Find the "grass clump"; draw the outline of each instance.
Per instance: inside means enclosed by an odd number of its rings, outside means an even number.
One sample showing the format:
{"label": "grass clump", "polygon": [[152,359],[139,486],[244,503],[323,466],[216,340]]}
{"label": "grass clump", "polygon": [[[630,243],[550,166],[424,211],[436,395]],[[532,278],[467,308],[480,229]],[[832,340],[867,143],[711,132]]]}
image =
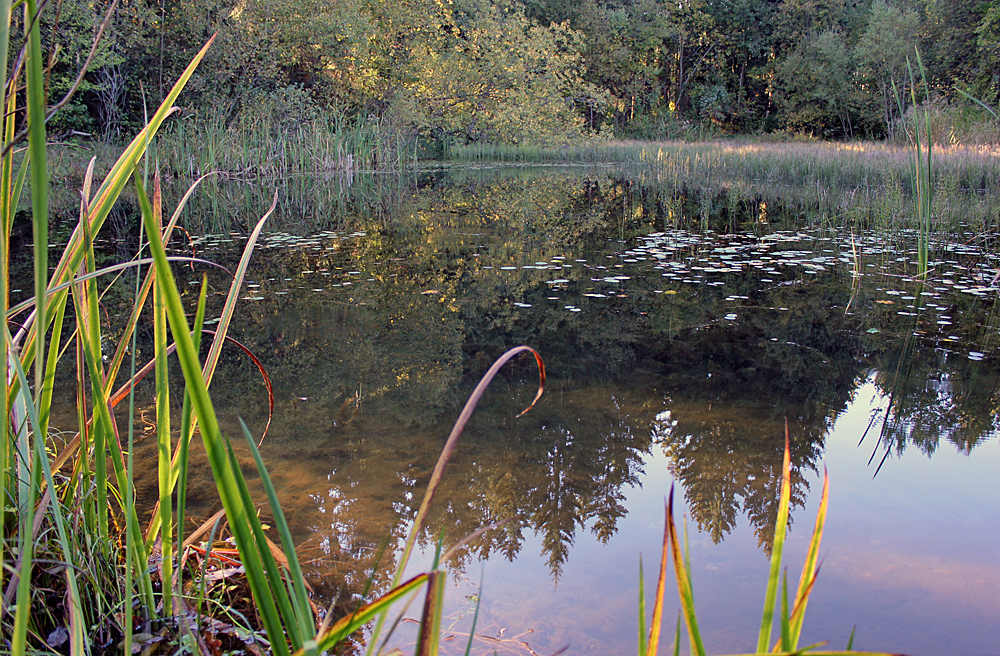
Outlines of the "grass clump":
{"label": "grass clump", "polygon": [[[24,2],[22,66],[10,73],[0,60],[0,105],[5,107],[0,183],[0,300],[4,315],[2,365],[7,376],[0,433],[0,649],[12,653],[64,651],[74,654],[139,651],[161,643],[175,649],[211,654],[231,645],[255,652],[315,654],[327,650],[432,578],[422,573],[339,619],[329,610],[321,622],[309,596],[284,516],[252,438],[246,434],[274,519],[277,543],[264,528],[231,443],[222,435],[208,392],[254,244],[278,197],[253,229],[206,357],[200,358],[207,289],[204,284],[190,323],[164,247],[194,189],[186,193],[165,225],[159,174],[147,178],[143,157],[212,42],[203,47],[137,137],[124,150],[97,186],[93,158],[84,172],[77,223],[51,274],[48,264],[49,236],[45,82],[38,31],[40,4]],[[156,381],[158,507],[147,524],[140,520],[133,477],[133,420],[124,434],[114,416],[127,397],[133,416],[135,383],[152,371]],[[141,210],[144,246],[130,263],[99,269],[93,245],[119,197],[131,182]],[[224,511],[190,535],[185,535],[187,458],[194,437],[200,434]],[[10,236],[25,181],[29,179],[34,251],[34,294],[29,301],[10,307]],[[133,300],[125,328],[113,338],[101,324],[99,279],[127,268],[138,272]],[[58,373],[66,370],[76,382],[77,427],[74,434],[57,439],[48,426]],[[150,295],[155,356],[150,363],[136,363],[135,334]],[[168,355],[177,352],[185,382],[179,423],[171,417],[168,378]],[[9,2],[0,1],[0,53],[6,53],[16,21]],[[249,603],[241,608],[209,591],[218,579],[237,586]],[[19,121],[26,123],[27,151],[15,164],[13,152],[21,137]],[[217,548],[223,517],[236,551]],[[27,86],[27,108],[17,107],[21,86]]]}
{"label": "grass clump", "polygon": [[[821,649],[825,643],[799,647],[806,609],[819,572],[819,554],[828,506],[829,480],[825,472],[816,523],[810,540],[804,565],[794,597],[788,598],[787,573],[782,564],[784,543],[787,532],[791,491],[789,436],[786,422],[780,497],[771,552],[770,568],[757,643],[753,654],[781,654],[786,655],[807,653],[816,656],[831,656],[848,653],[875,656],[890,656],[884,652],[852,652],[853,634],[844,652]],[[681,644],[681,619],[686,627],[691,653],[697,656],[706,656],[706,651],[697,620],[686,539],[683,549],[673,516],[673,488],[666,506],[665,528],[657,592],[650,628],[646,633],[641,564],[640,569],[640,587],[639,656],[652,656],[657,653],[662,629],[662,606],[665,594],[668,562],[672,563],[681,606],[676,628],[673,653],[679,655]]]}

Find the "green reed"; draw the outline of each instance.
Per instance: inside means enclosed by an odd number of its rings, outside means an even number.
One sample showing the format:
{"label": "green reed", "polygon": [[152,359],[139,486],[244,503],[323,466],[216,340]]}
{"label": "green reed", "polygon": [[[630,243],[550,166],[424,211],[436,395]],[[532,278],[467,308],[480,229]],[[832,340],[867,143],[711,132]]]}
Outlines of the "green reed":
{"label": "green reed", "polygon": [[265,105],[229,116],[224,109],[211,108],[182,117],[164,132],[156,147],[156,154],[165,171],[190,179],[214,171],[223,177],[250,180],[268,177],[309,175],[316,176],[370,172],[399,171],[414,166],[416,144],[404,138],[386,122],[362,117],[348,118],[338,113],[322,114],[295,120],[282,116],[278,110]]}
{"label": "green reed", "polygon": [[[913,109],[913,129],[907,132],[913,146],[909,156],[911,187],[913,196],[914,216],[918,230],[918,263],[919,273],[924,276],[927,272],[929,244],[931,227],[933,187],[931,183],[933,139],[929,111],[920,111],[917,101],[917,90],[918,86],[913,67],[907,57],[907,67],[910,85],[910,96]],[[929,94],[925,70],[918,49],[915,54],[924,97],[929,99]],[[897,91],[896,96],[897,103],[902,111],[902,102]]]}
{"label": "green reed", "polygon": [[[184,531],[184,493],[189,443],[197,433],[201,436],[255,606],[274,654],[315,653],[330,648],[401,597],[428,582],[426,573],[408,581],[337,623],[317,624],[287,526],[252,439],[247,438],[268,496],[281,544],[278,548],[268,539],[230,443],[221,434],[208,391],[255,242],[278,196],[252,232],[205,359],[198,352],[205,312],[204,288],[190,326],[164,248],[195,187],[186,193],[165,226],[159,174],[154,171],[152,193],[147,195],[140,162],[211,43],[199,52],[140,133],[110,167],[102,183],[94,190],[95,162],[92,158],[83,175],[78,222],[51,274],[48,265],[48,168],[46,164],[45,100],[38,16],[41,7],[27,0],[23,24],[28,26],[24,69],[0,80],[0,104],[7,110],[2,125],[4,147],[0,167],[0,299],[5,317],[2,356],[8,383],[3,399],[5,421],[0,424],[0,621],[5,648],[16,654],[67,646],[71,654],[88,654],[94,641],[120,640],[126,654],[141,644],[136,626],[165,627],[179,641],[199,633],[191,623],[212,626],[190,612],[193,603],[184,578],[199,575],[183,564],[193,541]],[[150,371],[155,373],[158,507],[145,527],[137,515],[130,440],[124,449],[113,410]],[[94,246],[108,215],[132,178],[151,257],[99,269]],[[26,180],[30,180],[36,291],[30,300],[10,307],[10,241],[14,217]],[[152,263],[152,269],[139,277],[125,329],[113,335],[102,326],[99,280]],[[56,375],[58,371],[75,372],[78,423],[75,434],[57,439],[48,426]],[[121,382],[121,369],[151,293],[155,357]],[[171,421],[167,357],[176,350],[185,377],[184,397],[179,426]],[[0,0],[0,52],[6,53],[15,21],[9,0]],[[66,601],[64,613],[50,612],[45,597],[52,588]],[[18,163],[13,156],[23,115],[28,148]],[[16,89],[26,85],[27,111],[19,111]],[[116,339],[113,354],[104,349]]]}

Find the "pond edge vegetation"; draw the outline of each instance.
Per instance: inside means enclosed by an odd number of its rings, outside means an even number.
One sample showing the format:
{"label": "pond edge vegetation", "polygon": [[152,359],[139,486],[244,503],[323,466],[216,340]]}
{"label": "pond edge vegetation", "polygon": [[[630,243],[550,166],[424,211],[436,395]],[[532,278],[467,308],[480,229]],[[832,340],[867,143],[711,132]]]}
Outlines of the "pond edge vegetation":
{"label": "pond edge vegetation", "polygon": [[[0,0],[0,104],[5,110],[0,183],[0,297],[5,318],[1,361],[8,378],[0,437],[0,538],[3,650],[13,654],[50,650],[78,654],[136,651],[163,641],[181,651],[213,654],[227,640],[251,653],[316,654],[329,650],[377,617],[368,650],[374,654],[386,612],[399,601],[427,587],[417,654],[437,654],[445,579],[443,564],[462,543],[436,558],[433,569],[402,582],[403,573],[437,486],[464,427],[491,379],[510,358],[531,352],[539,368],[539,387],[529,410],[544,391],[545,371],[541,356],[527,345],[510,349],[488,369],[460,415],[433,472],[388,592],[341,618],[316,608],[300,569],[291,535],[253,437],[243,428],[273,516],[280,545],[270,540],[231,443],[221,433],[208,391],[253,245],[271,211],[259,219],[247,245],[204,363],[199,356],[205,316],[206,286],[202,287],[191,325],[163,246],[191,194],[184,197],[164,227],[160,175],[142,163],[157,130],[175,110],[174,103],[213,42],[207,42],[93,194],[94,163],[90,162],[81,191],[79,222],[50,276],[45,77],[36,0]],[[126,436],[119,433],[114,407],[127,397],[132,417],[134,384],[152,369],[156,382],[159,507],[149,524],[142,527],[135,504],[132,421]],[[122,266],[98,269],[94,239],[130,180],[135,188],[150,256]],[[196,432],[201,435],[237,552],[225,557],[215,541],[223,525],[221,512],[185,537],[185,477],[190,445]],[[29,178],[34,247],[34,297],[9,308],[10,238],[18,201]],[[656,605],[648,636],[640,619],[640,655],[657,653],[669,549],[692,644],[700,645],[687,575],[669,505]],[[133,311],[114,354],[106,353],[100,318],[98,278],[133,267],[137,274]],[[791,612],[783,596],[776,653],[795,653],[802,617],[814,581],[826,492],[811,550]],[[209,566],[238,563],[253,602],[238,626],[239,610],[205,594]],[[74,436],[50,436],[49,422],[57,369],[75,372],[79,430]],[[786,433],[782,497],[758,652],[769,649],[788,503],[789,462]],[[136,362],[135,331],[150,292],[152,297],[155,358],[149,367]],[[179,426],[171,425],[167,357],[175,350],[186,381]],[[9,77],[6,56],[11,40],[12,11],[23,6],[29,33]],[[27,152],[17,166],[13,157],[21,119],[27,124]],[[26,108],[18,107],[20,84],[26,85]],[[116,389],[120,371],[128,363],[127,382]],[[209,535],[199,553],[198,538]]]}

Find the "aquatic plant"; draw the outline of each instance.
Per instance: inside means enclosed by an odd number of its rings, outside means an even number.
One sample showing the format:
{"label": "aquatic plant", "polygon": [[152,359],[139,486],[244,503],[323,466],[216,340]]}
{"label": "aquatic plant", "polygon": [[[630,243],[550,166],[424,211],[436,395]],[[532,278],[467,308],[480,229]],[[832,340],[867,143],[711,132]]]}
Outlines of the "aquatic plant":
{"label": "aquatic plant", "polygon": [[[791,487],[789,436],[786,422],[779,506],[771,549],[770,569],[755,654],[792,654],[807,653],[822,656],[838,654],[884,654],[884,652],[852,652],[853,634],[844,652],[818,649],[822,644],[799,647],[805,612],[819,572],[819,553],[828,507],[829,477],[825,471],[817,518],[796,593],[789,604],[787,581],[787,571],[783,571],[782,556],[788,524]],[[681,617],[685,624],[692,654],[705,656],[706,652],[695,610],[687,543],[682,549],[673,515],[673,488],[666,504],[665,528],[656,597],[649,632],[645,628],[645,605],[642,589],[642,573],[640,564],[639,630],[639,656],[651,656],[657,653],[662,627],[662,608],[666,585],[668,561],[672,563],[681,606],[675,637],[673,654],[680,654],[681,630]],[[771,638],[777,621],[777,640]]]}
{"label": "aquatic plant", "polygon": [[182,116],[167,129],[154,147],[155,154],[166,172],[191,179],[212,171],[227,179],[255,180],[291,176],[352,176],[360,172],[398,171],[413,167],[416,160],[416,144],[402,136],[384,121],[370,121],[362,117],[350,118],[339,113],[310,115],[291,120],[273,102],[260,105],[253,111],[242,111],[234,119],[220,108]]}
{"label": "aquatic plant", "polygon": [[[909,93],[913,109],[913,127],[905,130],[912,145],[909,154],[909,168],[915,220],[918,232],[918,263],[919,273],[924,276],[927,272],[929,245],[931,226],[933,187],[931,181],[933,139],[929,112],[925,109],[921,112],[917,102],[917,81],[911,61],[907,57],[907,68],[910,86]],[[918,71],[922,82],[924,98],[929,98],[929,94],[925,70],[918,49],[915,53]],[[903,101],[894,82],[893,90],[901,116],[903,113]]]}

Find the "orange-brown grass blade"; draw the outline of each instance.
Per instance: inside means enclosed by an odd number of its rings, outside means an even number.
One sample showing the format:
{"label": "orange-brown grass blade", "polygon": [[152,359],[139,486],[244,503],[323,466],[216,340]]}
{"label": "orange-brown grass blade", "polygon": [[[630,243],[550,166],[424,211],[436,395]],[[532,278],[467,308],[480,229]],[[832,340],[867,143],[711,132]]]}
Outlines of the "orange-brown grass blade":
{"label": "orange-brown grass blade", "polygon": [[670,532],[668,525],[670,519],[668,507],[668,514],[665,522],[658,580],[656,595],[650,626],[647,653],[653,656],[657,654],[661,632],[663,607],[666,586],[667,570],[667,563],[670,553]]}
{"label": "orange-brown grass blade", "polygon": [[[430,576],[426,573],[422,573],[402,584],[395,587],[389,592],[378,599],[359,608],[355,613],[343,618],[336,623],[323,635],[317,640],[316,651],[324,651],[330,649],[344,638],[365,624],[376,615],[386,610],[397,601],[425,583]],[[305,647],[295,652],[294,656],[301,656],[306,652]]]}
{"label": "orange-brown grass blade", "polygon": [[418,656],[437,656],[440,636],[440,623],[442,611],[444,591],[445,573],[436,569],[428,574],[427,589],[421,622],[417,653]]}
{"label": "orange-brown grass blade", "polygon": [[[433,471],[423,498],[411,528],[402,554],[393,578],[393,586],[397,585],[405,569],[417,537],[427,517],[431,501],[442,478],[445,467],[456,447],[460,436],[489,384],[504,364],[521,353],[530,352],[535,358],[539,371],[539,386],[535,396],[530,405],[516,416],[521,417],[532,408],[544,392],[545,378],[545,369],[541,356],[533,348],[526,346],[517,346],[507,351],[499,357],[483,376],[464,406],[444,446]],[[384,616],[379,616],[370,638],[368,653],[372,653],[379,636]]]}
{"label": "orange-brown grass blade", "polygon": [[904,656],[906,655],[894,652],[849,651],[835,650],[819,650],[806,648],[788,651],[755,652],[740,654],[734,654],[728,656],[759,656],[763,653],[770,653],[774,656],[881,656]]}
{"label": "orange-brown grass blade", "polygon": [[790,620],[790,627],[791,647],[795,648],[801,633],[805,610],[819,570],[818,561],[819,553],[828,507],[829,483],[829,477],[824,467],[824,478],[821,499],[814,530],[800,580]]}
{"label": "orange-brown grass blade", "polygon": [[673,517],[673,499],[674,489],[672,485],[666,508],[666,523],[667,537],[674,565],[675,577],[677,582],[682,612],[687,626],[692,649],[697,656],[705,656],[705,650],[698,626],[694,606],[693,593],[689,575],[679,544],[676,528]]}
{"label": "orange-brown grass blade", "polygon": [[516,416],[520,417],[531,409],[543,394],[545,381],[544,363],[536,350],[526,346],[518,346],[509,350],[498,358],[482,378],[467,401],[444,446],[432,474],[426,491],[410,532],[395,578],[401,577],[416,538],[422,528],[427,516],[430,504],[442,478],[444,470],[457,445],[460,436],[489,384],[503,365],[517,355],[524,352],[529,352],[534,356],[539,369],[539,386],[535,396],[530,405]]}

